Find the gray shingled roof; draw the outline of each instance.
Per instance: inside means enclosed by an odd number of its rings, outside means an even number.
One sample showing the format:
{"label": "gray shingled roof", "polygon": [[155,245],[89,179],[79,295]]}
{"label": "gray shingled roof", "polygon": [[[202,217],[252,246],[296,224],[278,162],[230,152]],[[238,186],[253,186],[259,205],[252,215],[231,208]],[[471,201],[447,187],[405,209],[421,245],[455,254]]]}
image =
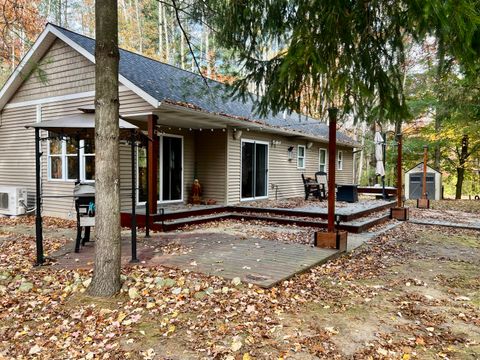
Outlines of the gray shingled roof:
{"label": "gray shingled roof", "polygon": [[[263,119],[254,115],[254,109],[253,102],[245,102],[233,98],[229,86],[213,80],[208,80],[208,88],[200,75],[172,66],[126,50],[120,49],[120,63],[119,70],[120,74],[154,98],[160,102],[165,101],[176,103],[186,103],[191,104],[209,113],[224,114],[263,123],[266,125],[291,130],[323,139],[328,141],[328,127],[326,123],[293,113],[289,114],[271,114]],[[93,55],[95,46],[95,40],[60,27],[54,26],[63,34]],[[337,132],[337,140],[342,143],[355,145],[352,139],[342,132]]]}

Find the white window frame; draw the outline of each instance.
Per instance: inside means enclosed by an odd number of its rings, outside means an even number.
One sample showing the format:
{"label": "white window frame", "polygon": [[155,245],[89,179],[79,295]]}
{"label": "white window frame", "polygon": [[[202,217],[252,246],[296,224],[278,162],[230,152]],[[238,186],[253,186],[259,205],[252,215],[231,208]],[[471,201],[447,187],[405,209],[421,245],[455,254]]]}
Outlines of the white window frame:
{"label": "white window frame", "polygon": [[[47,142],[47,179],[50,181],[59,182],[63,182],[66,176],[65,175],[66,171],[65,166],[65,161],[64,156],[66,151],[65,146],[65,141],[60,139],[61,143],[61,153],[52,155],[50,152],[50,145],[51,141],[50,138]],[[51,175],[51,158],[54,157],[59,157],[61,160],[62,171],[62,175],[61,178],[53,178]]]}
{"label": "white window frame", "polygon": [[338,150],[337,155],[337,170],[343,170],[343,160],[344,162],[343,152],[342,150]]}
{"label": "white window frame", "polygon": [[[305,169],[306,167],[306,146],[304,145],[297,145],[297,169]],[[300,148],[303,148],[303,156],[300,156]],[[300,160],[303,160],[303,164],[301,167],[300,164]]]}
{"label": "white window frame", "polygon": [[[319,154],[318,167],[318,171],[322,171],[327,172],[328,160],[328,152],[326,148],[319,148]],[[325,152],[325,158],[324,163],[321,163],[321,153],[324,152]],[[321,169],[322,164],[324,166],[324,170]]]}
{"label": "white window frame", "polygon": [[[240,145],[240,183],[239,188],[240,200],[241,202],[245,201],[264,200],[269,198],[269,176],[270,162],[269,164],[270,158],[270,142],[250,139],[246,139],[242,138]],[[256,196],[246,198],[242,197],[242,179],[243,157],[242,151],[243,147],[243,143],[263,144],[267,146],[267,165],[266,174],[267,172],[266,181],[266,195],[264,196],[254,197]]]}
{"label": "white window frame", "polygon": [[80,155],[81,159],[80,168],[81,180],[82,182],[93,183],[96,181],[91,179],[86,179],[86,175],[85,171],[86,171],[85,161],[86,157],[91,157],[95,158],[95,153],[85,153],[85,142],[84,140],[80,140]]}
{"label": "white window frame", "polygon": [[[67,154],[67,145],[66,147],[67,140],[62,138],[61,143],[61,154],[50,154],[50,144],[51,140],[47,140],[47,177],[48,181],[57,182],[74,182],[79,179],[69,179],[68,174],[67,165],[68,157],[76,157],[78,154]],[[80,140],[80,181],[85,182],[94,183],[94,180],[85,180],[85,165],[84,161],[86,156],[95,156],[95,154],[84,154],[84,140]],[[51,157],[60,157],[62,166],[62,177],[57,179],[58,178],[52,178],[51,173]]]}
{"label": "white window frame", "polygon": [[[140,151],[141,147],[137,147],[136,152],[136,187],[137,185],[136,197],[137,205],[146,205],[147,201],[141,201],[139,200],[140,196],[140,174],[139,163]],[[148,154],[148,152],[148,147],[145,149]],[[147,153],[145,158],[149,158]],[[147,165],[147,170],[148,168],[148,163]],[[147,172],[147,176],[148,178],[148,174]],[[160,179],[157,180],[160,181]]]}

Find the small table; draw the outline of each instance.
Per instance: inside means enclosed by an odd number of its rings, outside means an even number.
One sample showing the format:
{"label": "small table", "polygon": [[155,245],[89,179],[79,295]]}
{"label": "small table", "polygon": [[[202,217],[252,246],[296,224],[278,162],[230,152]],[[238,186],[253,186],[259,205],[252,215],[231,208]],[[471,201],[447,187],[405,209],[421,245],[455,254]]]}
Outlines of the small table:
{"label": "small table", "polygon": [[352,203],[357,202],[358,202],[358,185],[354,184],[344,184],[342,185],[337,185],[337,189],[336,198],[337,201],[343,201]]}

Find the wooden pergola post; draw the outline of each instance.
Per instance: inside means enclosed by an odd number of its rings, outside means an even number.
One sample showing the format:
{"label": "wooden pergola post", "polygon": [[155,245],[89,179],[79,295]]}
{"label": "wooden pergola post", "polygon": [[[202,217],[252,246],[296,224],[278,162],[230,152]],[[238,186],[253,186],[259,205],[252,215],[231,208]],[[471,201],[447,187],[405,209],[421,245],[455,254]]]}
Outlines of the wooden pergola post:
{"label": "wooden pergola post", "polygon": [[397,179],[396,183],[397,189],[397,207],[391,208],[390,213],[390,217],[400,221],[404,221],[408,220],[409,216],[408,208],[403,206],[403,192],[402,190],[403,186],[402,161],[403,141],[402,134],[398,132],[397,137]]}
{"label": "wooden pergola post", "polygon": [[334,108],[328,108],[329,122],[329,136],[328,177],[328,232],[335,232],[335,180],[336,176],[335,172],[336,168],[336,136],[337,118],[338,109]]}
{"label": "wooden pergola post", "polygon": [[36,177],[35,181],[36,187],[36,216],[35,220],[36,228],[36,265],[39,266],[44,263],[43,242],[43,237],[42,218],[41,207],[42,203],[41,196],[42,196],[41,189],[41,166],[40,159],[42,155],[40,147],[40,129],[35,127],[35,169]]}
{"label": "wooden pergola post", "polygon": [[149,214],[157,214],[157,208],[158,192],[157,188],[158,184],[158,175],[159,153],[159,140],[155,130],[157,120],[157,116],[153,114],[149,114],[147,119],[148,125],[148,136],[150,140],[148,143],[148,153],[147,157],[148,165],[147,164],[148,172],[147,174],[148,178],[148,198]]}
{"label": "wooden pergola post", "polygon": [[427,169],[428,153],[428,146],[424,144],[423,169],[422,190],[422,194],[421,198],[417,200],[417,208],[428,209],[429,207],[429,200],[427,195],[426,184]]}
{"label": "wooden pergola post", "polygon": [[397,135],[397,168],[397,208],[401,208],[403,204],[403,196],[402,189],[403,185],[402,178],[403,177],[402,170],[402,159],[403,143],[402,134],[400,133],[398,134]]}
{"label": "wooden pergola post", "polygon": [[347,250],[347,232],[335,229],[335,203],[336,187],[335,183],[336,173],[336,142],[337,120],[338,108],[328,108],[329,124],[328,171],[328,217],[327,232],[315,232],[315,246],[319,247],[336,249],[342,252]]}

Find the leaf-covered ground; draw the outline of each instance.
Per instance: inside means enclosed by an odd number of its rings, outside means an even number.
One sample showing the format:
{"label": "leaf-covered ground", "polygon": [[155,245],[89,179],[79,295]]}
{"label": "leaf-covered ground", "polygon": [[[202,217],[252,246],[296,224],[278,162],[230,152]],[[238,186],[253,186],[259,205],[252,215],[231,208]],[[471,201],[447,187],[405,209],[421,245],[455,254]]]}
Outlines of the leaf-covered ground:
{"label": "leaf-covered ground", "polygon": [[[458,211],[468,213],[476,214],[480,214],[480,200],[468,200],[464,199],[460,200],[447,199],[435,201],[435,200],[430,201],[430,210],[449,211]],[[416,200],[408,200],[405,205],[411,208],[416,208]]]}
{"label": "leaf-covered ground", "polygon": [[[144,268],[140,266],[123,270],[123,291],[115,298],[99,300],[84,295],[92,274],[88,271],[57,270],[47,267],[33,268],[34,253],[34,237],[6,230],[5,223],[0,223],[0,269],[0,359],[196,359],[200,358],[237,359],[430,359],[477,359],[480,353],[480,232],[404,224],[373,240],[366,246],[333,262],[326,264],[268,290],[193,273],[161,268]],[[52,230],[46,238],[46,253],[52,253],[67,241]],[[52,221],[52,228],[70,225],[66,223]]]}

